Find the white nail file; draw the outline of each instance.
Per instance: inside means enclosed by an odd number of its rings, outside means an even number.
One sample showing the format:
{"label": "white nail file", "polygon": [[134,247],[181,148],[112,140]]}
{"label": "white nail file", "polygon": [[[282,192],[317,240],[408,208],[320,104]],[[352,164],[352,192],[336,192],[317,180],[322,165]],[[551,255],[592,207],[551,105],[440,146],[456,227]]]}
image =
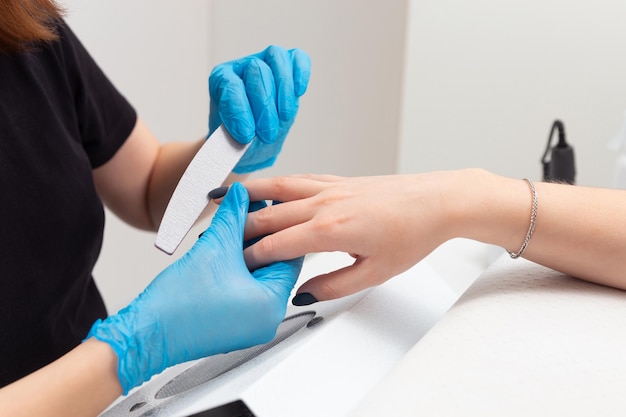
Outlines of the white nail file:
{"label": "white nail file", "polygon": [[250,144],[243,145],[232,138],[222,124],[206,141],[194,157],[181,178],[169,202],[158,230],[155,246],[169,255],[173,254],[209,202],[208,193],[215,188],[220,187],[246,151]]}

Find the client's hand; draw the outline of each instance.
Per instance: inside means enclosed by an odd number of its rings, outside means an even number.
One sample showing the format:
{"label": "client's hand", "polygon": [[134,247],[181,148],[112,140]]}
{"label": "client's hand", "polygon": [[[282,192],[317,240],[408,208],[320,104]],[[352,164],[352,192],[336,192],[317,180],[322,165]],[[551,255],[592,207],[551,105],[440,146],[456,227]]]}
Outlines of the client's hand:
{"label": "client's hand", "polygon": [[302,305],[348,295],[383,282],[408,269],[457,232],[453,227],[454,212],[460,207],[455,200],[463,194],[454,192],[462,187],[458,174],[432,173],[417,175],[347,178],[317,175],[284,177],[251,180],[244,183],[253,200],[280,200],[282,204],[274,205],[249,215],[246,227],[246,239],[266,235],[258,242],[245,250],[246,261],[252,266],[263,265],[278,259],[287,259],[315,252],[343,251],[350,254],[356,259],[353,265],[312,278],[300,287],[292,303]]}

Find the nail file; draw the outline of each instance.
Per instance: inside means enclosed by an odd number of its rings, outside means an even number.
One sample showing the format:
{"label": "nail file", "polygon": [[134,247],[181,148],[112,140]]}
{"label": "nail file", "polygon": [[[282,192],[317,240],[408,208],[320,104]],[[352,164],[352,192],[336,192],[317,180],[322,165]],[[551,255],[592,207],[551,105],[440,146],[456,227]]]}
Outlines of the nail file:
{"label": "nail file", "polygon": [[155,242],[156,247],[169,255],[173,254],[209,202],[208,193],[222,184],[248,148],[249,144],[243,145],[232,138],[222,124],[206,141],[194,157],[182,176],[169,202],[160,225]]}

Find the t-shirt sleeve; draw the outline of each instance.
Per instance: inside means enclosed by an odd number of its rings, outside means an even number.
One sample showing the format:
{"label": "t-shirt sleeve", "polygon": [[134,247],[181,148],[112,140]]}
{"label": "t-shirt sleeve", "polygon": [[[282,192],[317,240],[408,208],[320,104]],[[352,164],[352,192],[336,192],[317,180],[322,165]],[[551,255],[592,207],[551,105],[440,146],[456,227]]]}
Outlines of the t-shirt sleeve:
{"label": "t-shirt sleeve", "polygon": [[67,73],[73,92],[77,116],[82,143],[93,168],[100,166],[109,161],[130,135],[136,123],[137,117],[135,110],[125,97],[120,93],[106,76],[66,23],[62,22],[58,29]]}

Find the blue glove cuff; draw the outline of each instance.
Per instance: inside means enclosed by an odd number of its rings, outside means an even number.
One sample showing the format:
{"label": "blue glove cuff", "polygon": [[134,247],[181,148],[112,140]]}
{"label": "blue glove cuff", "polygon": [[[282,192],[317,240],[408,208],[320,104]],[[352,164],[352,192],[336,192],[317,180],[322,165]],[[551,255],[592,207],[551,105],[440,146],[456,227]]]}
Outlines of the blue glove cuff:
{"label": "blue glove cuff", "polygon": [[[118,358],[118,364],[117,368],[119,380],[125,396],[132,389],[146,381],[154,374],[160,373],[166,366],[167,355],[143,355],[140,353],[146,351],[142,347],[138,339],[133,337],[134,332],[127,327],[128,319],[124,319],[119,315],[109,316],[105,321],[99,319],[93,325],[85,340],[93,337],[110,345]],[[152,331],[145,330],[144,334],[157,333],[157,328]],[[160,363],[150,363],[155,361],[154,359],[160,360]],[[153,322],[155,326],[159,327],[157,322]],[[122,311],[128,311],[127,307],[126,309]]]}

